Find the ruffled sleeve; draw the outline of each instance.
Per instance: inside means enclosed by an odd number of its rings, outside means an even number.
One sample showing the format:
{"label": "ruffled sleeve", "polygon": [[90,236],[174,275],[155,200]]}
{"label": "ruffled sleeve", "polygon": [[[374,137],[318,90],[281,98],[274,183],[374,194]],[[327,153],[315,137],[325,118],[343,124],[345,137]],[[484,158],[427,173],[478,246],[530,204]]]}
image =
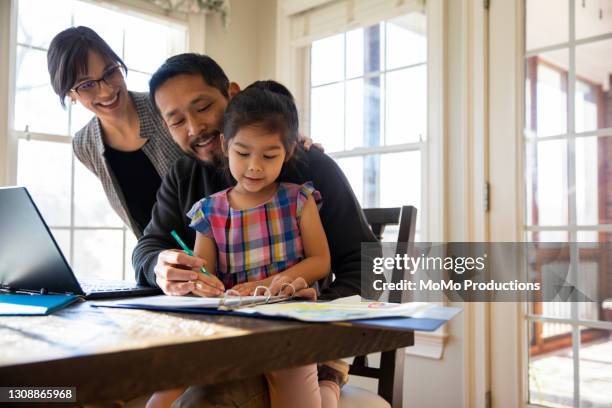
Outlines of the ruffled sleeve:
{"label": "ruffled sleeve", "polygon": [[208,198],[205,198],[195,203],[187,214],[187,215],[191,220],[189,227],[193,228],[198,232],[204,235],[212,238],[213,236],[210,224],[208,220],[208,214],[207,207]]}
{"label": "ruffled sleeve", "polygon": [[304,206],[310,196],[312,196],[314,199],[318,209],[320,210],[322,203],[322,199],[321,195],[319,191],[315,189],[313,183],[309,181],[301,185],[297,197],[297,208],[296,213],[298,220],[301,218],[301,213]]}

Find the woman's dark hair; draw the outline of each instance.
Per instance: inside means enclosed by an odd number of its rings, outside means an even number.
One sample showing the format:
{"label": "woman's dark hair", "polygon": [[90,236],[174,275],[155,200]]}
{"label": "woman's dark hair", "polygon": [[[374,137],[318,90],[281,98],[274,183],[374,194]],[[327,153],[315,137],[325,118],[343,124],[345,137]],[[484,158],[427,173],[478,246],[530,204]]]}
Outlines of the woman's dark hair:
{"label": "woman's dark hair", "polygon": [[155,99],[155,93],[164,83],[173,78],[180,75],[201,75],[205,83],[218,89],[225,98],[229,97],[228,90],[230,83],[225,73],[222,69],[213,59],[206,55],[191,53],[183,53],[168,58],[157,70],[152,76],[149,82],[149,96],[152,106],[156,106]]}
{"label": "woman's dark hair", "polygon": [[127,67],[121,59],[99,35],[93,29],[83,26],[69,28],[61,32],[54,37],[50,44],[47,56],[48,69],[52,86],[55,92],[60,97],[60,102],[65,108],[65,99],[71,89],[74,85],[79,75],[87,72],[88,56],[89,51],[93,51],[97,53],[105,60],[115,62],[119,64],[127,75]]}
{"label": "woman's dark hair", "polygon": [[280,133],[287,154],[291,151],[298,141],[298,129],[299,125],[297,109],[292,95],[286,87],[279,83],[271,80],[255,82],[234,96],[229,103],[224,114],[224,137],[226,146],[241,128],[255,125],[262,128],[271,133]]}

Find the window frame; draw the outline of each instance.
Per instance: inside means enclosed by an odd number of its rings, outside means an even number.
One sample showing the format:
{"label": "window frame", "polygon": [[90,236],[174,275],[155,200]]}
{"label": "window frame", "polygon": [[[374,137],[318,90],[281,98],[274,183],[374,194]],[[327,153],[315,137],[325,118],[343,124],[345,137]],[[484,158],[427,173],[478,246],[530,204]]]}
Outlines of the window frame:
{"label": "window frame", "polygon": [[[344,84],[344,92],[346,98],[346,83],[353,80],[377,77],[381,78],[391,73],[425,66],[427,73],[427,91],[428,115],[426,135],[422,135],[419,141],[399,144],[359,147],[340,151],[326,152],[333,160],[348,158],[365,157],[373,155],[382,155],[392,153],[420,152],[421,190],[421,199],[417,206],[420,227],[417,233],[421,241],[431,240],[438,232],[427,233],[432,224],[426,221],[430,215],[426,205],[429,200],[426,196],[428,186],[431,190],[431,185],[428,181],[429,162],[432,161],[428,153],[434,153],[434,149],[428,148],[428,143],[431,137],[437,137],[432,134],[430,126],[432,116],[429,112],[431,105],[431,96],[433,89],[430,70],[433,44],[430,44],[429,35],[431,30],[430,26],[429,7],[426,7],[425,12],[427,20],[427,58],[424,62],[414,63],[393,68],[364,73],[360,76],[347,78],[344,71],[343,79],[319,84],[313,86],[311,82],[311,43],[303,48],[302,55],[304,70],[302,76],[304,91],[303,127],[308,135],[311,128],[311,105],[310,96],[313,89],[336,84]],[[398,13],[374,24],[353,26],[342,32],[345,36],[347,32],[356,28],[364,28],[385,22],[385,34],[383,58],[387,57],[387,43],[386,39],[387,31],[386,23],[396,17],[400,17],[407,14],[402,12]],[[381,129],[385,129],[386,114],[382,116]],[[346,63],[346,37],[344,43],[344,60]],[[346,144],[346,126],[344,127],[344,144]],[[343,119],[346,123],[346,103]],[[311,135],[315,140],[317,135]]]}

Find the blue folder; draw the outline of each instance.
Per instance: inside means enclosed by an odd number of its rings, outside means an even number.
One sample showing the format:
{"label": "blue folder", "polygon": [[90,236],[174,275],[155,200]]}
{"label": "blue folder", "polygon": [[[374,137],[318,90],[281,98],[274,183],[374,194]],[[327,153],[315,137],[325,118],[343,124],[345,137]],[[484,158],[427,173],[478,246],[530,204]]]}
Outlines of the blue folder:
{"label": "blue folder", "polygon": [[33,294],[2,294],[0,297],[0,316],[18,316],[47,315],[63,308],[77,301],[79,297],[75,295],[51,294],[47,295]]}
{"label": "blue folder", "polygon": [[411,330],[418,331],[433,332],[447,322],[447,320],[426,318],[417,318],[409,317],[410,318],[401,317],[397,318],[394,317],[390,318],[371,319],[348,321],[353,325],[361,327],[382,328],[401,331]]}

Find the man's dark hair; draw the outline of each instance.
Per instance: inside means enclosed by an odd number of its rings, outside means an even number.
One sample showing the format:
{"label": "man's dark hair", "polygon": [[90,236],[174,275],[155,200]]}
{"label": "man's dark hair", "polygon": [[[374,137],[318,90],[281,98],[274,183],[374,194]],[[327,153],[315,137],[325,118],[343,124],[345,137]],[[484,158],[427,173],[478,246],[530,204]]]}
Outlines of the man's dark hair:
{"label": "man's dark hair", "polygon": [[155,100],[155,93],[166,81],[180,75],[201,75],[206,84],[218,89],[224,97],[228,98],[229,81],[225,73],[219,65],[211,58],[205,55],[193,53],[183,53],[168,58],[157,70],[152,76],[149,82],[149,95],[152,105],[156,107]]}
{"label": "man's dark hair", "polygon": [[47,61],[51,84],[55,92],[60,97],[60,102],[65,108],[65,99],[68,94],[75,84],[78,76],[87,72],[88,66],[88,57],[89,51],[93,51],[99,54],[105,61],[118,63],[127,75],[127,68],[123,61],[95,31],[85,26],[67,28],[55,36],[51,42],[47,54]]}
{"label": "man's dark hair", "polygon": [[286,87],[279,83],[271,80],[255,82],[234,96],[229,103],[224,114],[224,137],[226,145],[236,134],[242,128],[250,126],[258,126],[271,133],[279,133],[286,151],[289,153],[298,141],[298,129],[299,125],[297,109],[292,95]]}

